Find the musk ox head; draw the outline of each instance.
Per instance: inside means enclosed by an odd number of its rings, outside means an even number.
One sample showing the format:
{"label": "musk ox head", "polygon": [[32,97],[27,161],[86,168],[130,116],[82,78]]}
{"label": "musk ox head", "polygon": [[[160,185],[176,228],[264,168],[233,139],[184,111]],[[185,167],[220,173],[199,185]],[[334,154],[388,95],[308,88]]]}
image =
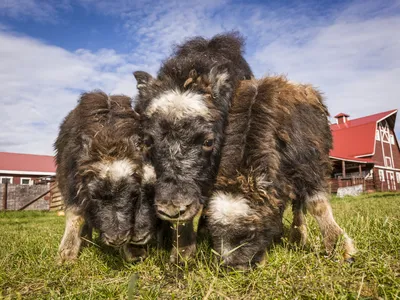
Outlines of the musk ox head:
{"label": "musk ox head", "polygon": [[141,168],[139,163],[126,158],[124,159],[112,159],[105,161],[98,161],[89,165],[82,175],[86,188],[87,216],[89,223],[99,230],[102,238],[105,243],[111,246],[119,246],[127,241],[130,237],[133,223],[133,219],[136,203],[140,196],[140,186]]}
{"label": "musk ox head", "polygon": [[[231,94],[234,85],[226,69],[215,68],[208,74],[197,75],[195,70],[188,75],[188,80],[180,85],[170,78],[155,79],[145,72],[135,72],[134,74],[137,80],[139,92],[136,109],[140,112],[144,137],[145,152],[154,167],[157,179],[155,186],[155,205],[158,216],[162,219],[172,221],[187,221],[194,217],[205,200],[215,177],[218,164],[219,153],[223,138],[224,114],[228,107],[226,103]],[[225,102],[226,108],[222,111],[217,101]]]}
{"label": "musk ox head", "polygon": [[281,237],[283,231],[282,214],[280,208],[273,208],[265,205],[252,203],[240,194],[235,194],[220,192],[216,192],[211,198],[206,212],[207,218],[207,226],[212,236],[213,246],[215,250],[219,253],[222,265],[228,267],[245,270],[263,261],[267,249],[276,241]]}
{"label": "musk ox head", "polygon": [[142,173],[142,157],[140,147],[139,124],[138,117],[131,107],[130,98],[122,96],[109,96],[102,94],[87,95],[81,101],[81,109],[85,114],[83,129],[80,138],[81,149],[78,157],[77,168],[79,181],[78,194],[82,201],[86,218],[91,225],[99,230],[105,243],[112,246],[119,246],[128,240],[132,230],[135,207],[140,196]]}
{"label": "musk ox head", "polygon": [[235,87],[239,80],[251,78],[252,73],[243,56],[243,39],[235,32],[216,36],[209,40],[199,37],[191,39],[176,47],[173,55],[164,62],[155,78],[145,72],[139,71],[134,73],[137,83],[138,92],[135,109],[141,115],[146,151],[155,169],[157,180],[155,187],[155,205],[158,216],[162,219],[172,221],[184,221],[192,219],[206,199],[215,179],[219,161],[219,153],[223,138],[223,131]]}

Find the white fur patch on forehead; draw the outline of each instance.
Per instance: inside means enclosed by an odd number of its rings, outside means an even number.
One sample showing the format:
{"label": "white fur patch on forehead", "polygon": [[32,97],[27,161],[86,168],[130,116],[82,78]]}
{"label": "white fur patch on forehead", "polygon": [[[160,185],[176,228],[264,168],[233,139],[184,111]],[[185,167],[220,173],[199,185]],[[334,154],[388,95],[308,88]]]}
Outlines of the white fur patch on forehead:
{"label": "white fur patch on forehead", "polygon": [[248,201],[240,195],[234,195],[230,193],[216,192],[211,198],[209,204],[208,211],[211,222],[219,223],[224,225],[228,225],[236,222],[238,217],[245,217],[250,214],[252,209],[248,206]]}
{"label": "white fur patch on forehead", "polygon": [[207,119],[211,118],[210,113],[208,108],[203,100],[203,96],[189,91],[182,93],[176,90],[172,90],[162,94],[157,98],[153,99],[151,104],[147,109],[145,113],[149,118],[155,113],[161,113],[172,117],[176,119],[181,119],[187,116],[201,116]]}
{"label": "white fur patch on forehead", "polygon": [[116,181],[131,176],[134,170],[134,169],[130,161],[126,159],[121,159],[123,160],[117,160],[110,162],[103,163],[99,163],[100,174],[99,174],[101,178],[104,178],[109,177],[111,180]]}

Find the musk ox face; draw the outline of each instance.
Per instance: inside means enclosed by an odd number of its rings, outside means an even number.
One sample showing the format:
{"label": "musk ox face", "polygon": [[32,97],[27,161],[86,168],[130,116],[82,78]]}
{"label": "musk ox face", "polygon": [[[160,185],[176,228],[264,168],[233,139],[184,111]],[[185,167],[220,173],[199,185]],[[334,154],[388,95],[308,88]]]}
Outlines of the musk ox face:
{"label": "musk ox face", "polygon": [[92,225],[99,230],[102,240],[107,244],[111,246],[119,246],[128,241],[130,237],[132,230],[135,207],[140,196],[140,183],[142,175],[141,164],[125,157],[124,159],[110,159],[92,163],[86,166],[82,174],[83,180],[83,185],[82,189],[85,190],[87,202],[87,219]]}
{"label": "musk ox face", "polygon": [[283,231],[282,216],[278,209],[276,210],[267,209],[259,210],[258,207],[252,207],[250,202],[242,196],[229,193],[217,192],[211,197],[207,211],[207,225],[212,236],[213,246],[220,255],[220,259],[223,266],[246,270],[263,261],[266,251],[275,241],[279,239]]}
{"label": "musk ox face", "polygon": [[197,118],[189,117],[183,118],[178,121],[168,120],[168,118],[155,118],[148,121],[145,128],[146,137],[149,153],[157,175],[157,181],[155,187],[155,202],[157,213],[161,219],[170,220],[178,219],[182,221],[193,219],[204,200],[208,189],[209,178],[212,178],[213,168],[212,168],[220,141],[215,139],[215,134],[213,130],[213,124],[199,115]]}
{"label": "musk ox face", "polygon": [[[172,81],[155,79],[145,72],[136,72],[135,75],[138,82],[139,94],[137,101],[142,119],[142,128],[144,135],[145,150],[154,167],[157,179],[155,186],[155,201],[156,213],[161,219],[171,221],[187,221],[192,219],[197,213],[207,197],[215,176],[222,139],[223,123],[220,112],[213,103],[212,88],[197,84],[188,89],[174,85]],[[225,73],[209,76],[214,79],[209,84],[217,90],[230,84],[226,82],[229,76]]]}

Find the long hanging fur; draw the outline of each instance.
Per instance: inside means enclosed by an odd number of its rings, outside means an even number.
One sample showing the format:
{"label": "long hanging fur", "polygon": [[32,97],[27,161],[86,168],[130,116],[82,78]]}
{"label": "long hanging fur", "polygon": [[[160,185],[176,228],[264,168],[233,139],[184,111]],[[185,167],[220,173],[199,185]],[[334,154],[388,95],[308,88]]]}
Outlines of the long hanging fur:
{"label": "long hanging fur", "polygon": [[83,94],[74,110],[70,112],[61,125],[59,134],[55,143],[57,170],[57,180],[66,208],[66,225],[64,235],[59,248],[59,254],[60,262],[76,259],[81,245],[82,226],[85,224],[87,238],[91,238],[91,228],[97,229],[105,242],[110,245],[119,246],[127,242],[132,234],[132,230],[135,211],[140,195],[140,183],[142,175],[142,158],[140,150],[139,122],[137,113],[132,110],[130,98],[125,96],[109,96],[101,91]]}
{"label": "long hanging fur", "polygon": [[352,240],[348,237],[335,221],[328,200],[328,189],[327,180],[331,170],[329,151],[332,146],[332,137],[328,120],[328,111],[319,92],[310,85],[296,84],[288,81],[283,77],[268,77],[263,79],[242,81],[237,89],[229,115],[216,185],[207,210],[208,226],[212,236],[215,249],[220,253],[225,264],[235,267],[246,268],[262,260],[266,249],[283,234],[282,216],[287,203],[292,202],[294,218],[291,230],[291,237],[299,238],[303,245],[306,239],[306,234],[303,210],[307,209],[316,219],[320,227],[328,253],[332,253],[334,246],[339,239],[340,235],[344,235],[344,258],[348,260],[355,251]]}

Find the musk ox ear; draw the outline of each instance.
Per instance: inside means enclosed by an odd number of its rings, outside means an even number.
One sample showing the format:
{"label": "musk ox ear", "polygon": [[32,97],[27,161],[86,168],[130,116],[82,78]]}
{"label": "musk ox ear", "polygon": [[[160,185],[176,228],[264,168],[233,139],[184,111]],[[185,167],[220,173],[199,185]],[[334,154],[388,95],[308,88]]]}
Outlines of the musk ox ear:
{"label": "musk ox ear", "polygon": [[197,71],[194,69],[193,69],[189,72],[189,76],[188,78],[185,82],[183,87],[185,88],[194,82],[198,77]]}
{"label": "musk ox ear", "polygon": [[133,115],[134,119],[140,121],[141,117],[139,113],[134,110],[133,111]]}
{"label": "musk ox ear", "polygon": [[153,78],[149,73],[142,71],[135,71],[133,74],[137,82],[137,88],[139,91],[147,86],[149,82],[153,80]]}

